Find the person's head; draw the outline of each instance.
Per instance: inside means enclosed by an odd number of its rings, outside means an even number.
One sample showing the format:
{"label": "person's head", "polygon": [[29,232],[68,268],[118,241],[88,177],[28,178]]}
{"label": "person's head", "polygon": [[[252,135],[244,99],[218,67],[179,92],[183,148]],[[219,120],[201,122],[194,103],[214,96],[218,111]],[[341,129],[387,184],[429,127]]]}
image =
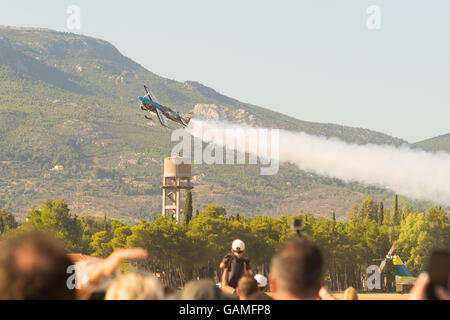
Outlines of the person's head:
{"label": "person's head", "polygon": [[249,296],[247,300],[273,300],[273,298],[267,294],[263,292],[259,291],[256,292],[256,293],[250,296]]}
{"label": "person's head", "polygon": [[231,250],[234,254],[238,256],[242,256],[244,254],[245,250],[245,244],[242,240],[238,239],[237,239],[233,241]]}
{"label": "person's head", "polygon": [[217,287],[213,280],[209,279],[203,279],[201,280],[188,282],[180,293],[172,297],[173,299],[180,300],[231,300],[236,299],[231,295],[227,294]]}
{"label": "person's head", "polygon": [[344,293],[344,300],[358,300],[358,296],[356,290],[352,287],[351,286],[347,288]]}
{"label": "person's head", "polygon": [[68,288],[67,282],[69,274],[67,272],[72,263],[65,250],[62,241],[44,233],[36,232],[29,232],[16,235],[0,242],[0,299],[20,300],[25,299],[46,299],[50,300],[65,299],[76,299],[76,290]]}
{"label": "person's head", "polygon": [[254,277],[257,282],[258,289],[259,291],[264,292],[266,289],[268,282],[267,278],[263,275],[259,274],[256,274],[255,277]]}
{"label": "person's head", "polygon": [[123,274],[114,279],[108,288],[105,295],[105,300],[161,300],[165,298],[164,289],[160,282],[157,278],[150,274],[134,272]]}
{"label": "person's head", "polygon": [[164,293],[166,297],[176,293],[176,289],[170,286],[166,286],[168,285],[164,286]]}
{"label": "person's head", "polygon": [[258,290],[257,281],[253,278],[249,276],[243,276],[238,282],[238,286],[236,290],[236,292],[241,300],[247,300],[251,295],[256,294]]}
{"label": "person's head", "polygon": [[318,293],[322,285],[323,269],[324,262],[319,248],[311,242],[303,238],[296,237],[283,245],[277,252],[272,259],[269,277],[269,282],[274,299],[314,299],[318,298]]}

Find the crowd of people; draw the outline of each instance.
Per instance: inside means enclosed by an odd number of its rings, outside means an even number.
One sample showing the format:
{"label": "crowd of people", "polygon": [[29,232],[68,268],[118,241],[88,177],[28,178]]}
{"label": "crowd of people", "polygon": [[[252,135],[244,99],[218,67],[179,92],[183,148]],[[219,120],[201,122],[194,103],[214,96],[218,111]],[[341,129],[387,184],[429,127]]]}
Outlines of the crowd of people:
{"label": "crowd of people", "polygon": [[[217,284],[211,279],[202,279],[189,282],[181,289],[165,287],[158,278],[151,273],[138,271],[120,272],[119,265],[125,260],[138,261],[147,259],[148,255],[145,249],[135,248],[117,250],[105,259],[66,252],[61,241],[48,234],[37,232],[26,232],[5,239],[0,242],[0,300],[42,299],[143,300],[239,300],[333,300],[337,299],[324,287],[324,259],[319,248],[309,240],[298,236],[286,242],[272,258],[269,275],[254,274],[249,259],[245,257],[245,243],[238,239],[232,243],[231,252],[224,257],[219,267],[223,270],[221,282]],[[428,298],[426,292],[430,277],[424,272],[418,278],[416,284],[410,292],[410,298],[424,300]],[[450,300],[450,288],[436,287],[436,296],[440,299]],[[353,300],[358,299],[358,293],[351,287],[345,291],[344,299]]]}

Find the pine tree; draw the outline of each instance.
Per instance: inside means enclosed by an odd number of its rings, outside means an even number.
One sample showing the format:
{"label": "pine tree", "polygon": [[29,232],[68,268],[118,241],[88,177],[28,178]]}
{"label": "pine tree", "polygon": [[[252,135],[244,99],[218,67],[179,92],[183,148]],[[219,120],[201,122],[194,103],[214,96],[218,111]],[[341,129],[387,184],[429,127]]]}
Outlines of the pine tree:
{"label": "pine tree", "polygon": [[351,208],[351,210],[348,215],[349,219],[352,220],[350,219],[354,218],[358,216],[359,208],[359,204],[357,200],[355,200]]}
{"label": "pine tree", "polygon": [[193,209],[192,204],[192,195],[191,191],[188,191],[186,197],[185,205],[184,210],[184,217],[186,224],[188,224],[192,218]]}
{"label": "pine tree", "polygon": [[391,214],[392,218],[391,220],[392,220],[393,225],[399,225],[401,220],[401,218],[398,205],[398,196],[396,193],[395,198],[394,208],[392,210]]}
{"label": "pine tree", "polygon": [[111,232],[111,226],[109,221],[105,213],[103,221],[103,231],[104,231],[109,235]]}
{"label": "pine tree", "polygon": [[404,220],[411,212],[408,206],[405,204],[402,210],[402,212],[401,219]]}
{"label": "pine tree", "polygon": [[372,220],[376,221],[377,220],[378,212],[378,207],[377,203],[373,201],[371,197],[366,197],[362,202],[357,215],[359,218]]}
{"label": "pine tree", "polygon": [[396,193],[395,198],[395,211],[397,214],[399,210],[398,203],[398,196]]}
{"label": "pine tree", "polygon": [[335,210],[333,208],[332,215],[332,222],[333,220],[332,229],[332,236],[336,235],[335,234],[336,218]]}
{"label": "pine tree", "polygon": [[379,205],[378,216],[378,225],[382,225],[384,220],[384,205],[382,201],[381,201]]}

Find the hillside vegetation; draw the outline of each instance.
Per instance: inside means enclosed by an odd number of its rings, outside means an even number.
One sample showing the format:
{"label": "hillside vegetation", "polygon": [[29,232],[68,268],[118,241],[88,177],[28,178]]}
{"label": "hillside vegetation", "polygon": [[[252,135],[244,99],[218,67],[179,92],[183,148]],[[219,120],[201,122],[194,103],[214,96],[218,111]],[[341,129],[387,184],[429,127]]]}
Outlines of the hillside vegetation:
{"label": "hillside vegetation", "polygon": [[[362,144],[371,143],[401,145],[406,141],[366,129],[301,121],[273,111],[240,102],[193,81],[179,82],[159,77],[123,55],[108,42],[85,36],[39,29],[0,27],[0,207],[23,216],[31,205],[38,205],[48,198],[65,198],[75,213],[127,218],[135,220],[154,216],[160,212],[160,182],[162,178],[163,158],[171,154],[170,131],[144,119],[136,98],[143,93],[143,84],[147,84],[164,104],[184,114],[199,105],[215,105],[218,110],[225,110],[230,117],[243,114],[257,125],[305,132],[310,134],[337,137],[346,141]],[[300,170],[286,163],[275,176],[259,176],[259,167],[250,165],[222,166],[195,165],[192,170],[197,182],[193,191],[194,208],[202,209],[211,203],[224,206],[232,213],[279,215],[296,213],[301,209],[320,215],[328,215],[334,208],[338,217],[342,217],[354,201],[370,195],[391,205],[392,192],[376,188],[368,188],[355,183],[345,184],[338,180],[320,177]],[[408,202],[413,208],[422,209],[431,204]]]}
{"label": "hillside vegetation", "polygon": [[450,133],[429,139],[415,143],[414,145],[423,149],[427,151],[432,151],[434,152],[439,151],[443,151],[450,152]]}

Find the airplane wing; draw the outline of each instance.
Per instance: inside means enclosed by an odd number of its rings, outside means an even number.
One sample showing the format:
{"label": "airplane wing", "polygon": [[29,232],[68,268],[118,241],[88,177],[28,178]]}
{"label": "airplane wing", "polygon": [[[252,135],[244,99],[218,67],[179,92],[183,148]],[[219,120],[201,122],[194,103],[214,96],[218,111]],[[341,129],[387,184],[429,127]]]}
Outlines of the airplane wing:
{"label": "airplane wing", "polygon": [[160,104],[155,95],[149,90],[148,90],[147,86],[144,85],[144,88],[146,92],[146,96],[147,96],[153,101],[159,104]]}
{"label": "airplane wing", "polygon": [[155,95],[150,91],[149,92],[149,93],[151,100],[159,104],[160,104]]}
{"label": "airplane wing", "polygon": [[143,97],[149,97],[151,100],[150,94],[148,89],[144,84],[144,88],[146,92],[146,95]]}
{"label": "airplane wing", "polygon": [[156,108],[156,112],[159,120],[161,124],[162,126],[163,124],[163,126],[168,128],[167,121],[166,117],[165,116],[160,110],[159,108]]}

